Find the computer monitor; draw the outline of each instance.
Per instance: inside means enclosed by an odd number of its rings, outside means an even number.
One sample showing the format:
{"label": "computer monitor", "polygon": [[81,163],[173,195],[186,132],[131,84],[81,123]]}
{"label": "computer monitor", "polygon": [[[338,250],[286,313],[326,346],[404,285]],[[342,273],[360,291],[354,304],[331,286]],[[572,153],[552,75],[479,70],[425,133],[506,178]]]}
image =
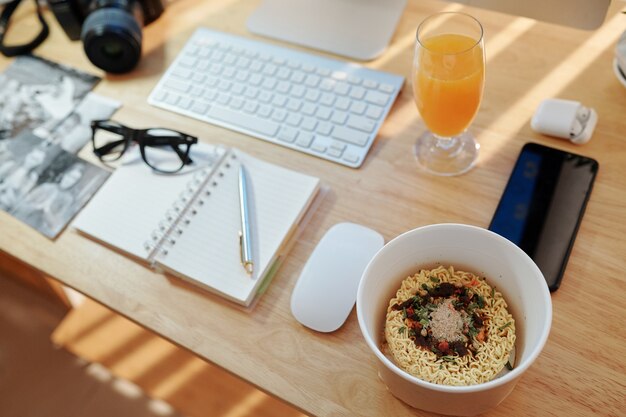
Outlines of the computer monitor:
{"label": "computer monitor", "polygon": [[371,60],[381,54],[389,43],[408,0],[264,0],[248,20],[248,28],[251,32],[359,60]]}
{"label": "computer monitor", "polygon": [[[264,0],[248,19],[248,28],[251,32],[359,60],[372,60],[383,52],[394,34],[397,23],[406,5],[406,0]],[[506,13],[588,30],[598,28],[604,20],[611,0],[453,0],[456,2]]]}

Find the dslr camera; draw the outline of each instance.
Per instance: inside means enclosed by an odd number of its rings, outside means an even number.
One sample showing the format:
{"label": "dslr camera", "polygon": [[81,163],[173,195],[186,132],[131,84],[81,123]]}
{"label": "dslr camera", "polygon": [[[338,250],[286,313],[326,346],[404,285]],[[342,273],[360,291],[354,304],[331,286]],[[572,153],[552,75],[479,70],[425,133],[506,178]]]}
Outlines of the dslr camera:
{"label": "dslr camera", "polygon": [[67,35],[72,40],[82,40],[85,53],[91,62],[98,67],[110,73],[124,73],[133,69],[137,64],[141,56],[142,34],[142,28],[157,19],[164,12],[164,5],[162,0],[49,0],[48,4]]}

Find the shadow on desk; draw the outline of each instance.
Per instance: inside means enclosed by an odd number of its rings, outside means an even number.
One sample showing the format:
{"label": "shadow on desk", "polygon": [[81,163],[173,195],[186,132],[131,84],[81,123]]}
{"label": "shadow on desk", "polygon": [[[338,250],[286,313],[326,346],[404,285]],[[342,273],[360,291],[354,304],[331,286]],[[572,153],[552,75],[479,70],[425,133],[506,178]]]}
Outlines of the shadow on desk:
{"label": "shadow on desk", "polygon": [[177,410],[187,416],[219,416],[301,417],[305,415],[278,400],[263,393],[236,377],[204,361],[92,301],[88,300],[67,316],[53,334],[54,342],[87,361],[101,364],[115,376],[130,381],[140,387],[148,396],[165,401]]}

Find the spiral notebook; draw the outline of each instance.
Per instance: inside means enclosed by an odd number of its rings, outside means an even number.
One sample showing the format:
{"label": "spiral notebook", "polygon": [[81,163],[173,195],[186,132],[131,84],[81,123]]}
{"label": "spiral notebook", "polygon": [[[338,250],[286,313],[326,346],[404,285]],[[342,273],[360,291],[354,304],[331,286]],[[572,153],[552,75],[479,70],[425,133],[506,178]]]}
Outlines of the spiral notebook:
{"label": "spiral notebook", "polygon": [[[320,179],[259,160],[238,150],[204,144],[199,144],[195,151],[201,151],[206,162],[203,169],[180,175],[162,175],[154,173],[139,159],[121,164],[74,222],[74,227],[81,232],[131,255],[245,306],[249,306],[262,286],[273,274],[273,266],[319,190]],[[238,172],[241,163],[248,173],[249,197],[253,221],[252,233],[255,268],[253,276],[247,275],[240,261],[239,232],[241,228],[239,207]]]}

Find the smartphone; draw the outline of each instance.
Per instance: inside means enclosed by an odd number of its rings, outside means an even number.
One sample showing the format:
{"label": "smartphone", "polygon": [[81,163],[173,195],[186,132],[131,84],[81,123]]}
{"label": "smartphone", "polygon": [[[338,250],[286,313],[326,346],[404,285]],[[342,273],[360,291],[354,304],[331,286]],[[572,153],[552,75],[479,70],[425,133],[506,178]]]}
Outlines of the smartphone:
{"label": "smartphone", "polygon": [[533,259],[543,274],[551,291],[555,291],[559,288],[570,253],[600,164],[594,159],[534,143],[527,143],[523,148],[517,160],[489,227],[493,231],[515,243]]}

